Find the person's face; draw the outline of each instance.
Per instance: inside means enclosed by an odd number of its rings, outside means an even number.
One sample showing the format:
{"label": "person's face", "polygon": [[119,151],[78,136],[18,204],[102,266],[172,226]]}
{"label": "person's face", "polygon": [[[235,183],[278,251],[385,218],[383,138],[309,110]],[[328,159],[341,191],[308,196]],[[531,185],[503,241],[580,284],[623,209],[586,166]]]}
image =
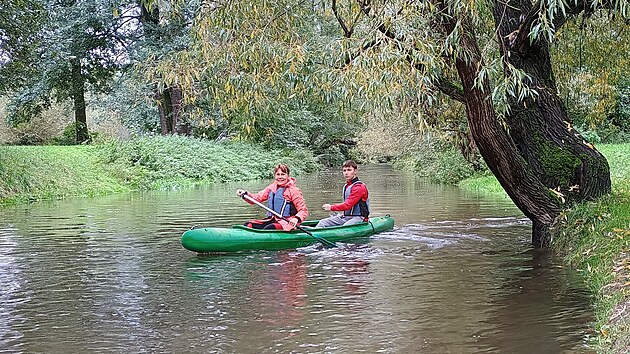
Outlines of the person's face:
{"label": "person's face", "polygon": [[343,167],[343,175],[346,180],[349,181],[353,180],[357,175],[357,171],[355,168],[351,167]]}
{"label": "person's face", "polygon": [[288,174],[279,169],[275,171],[275,180],[278,185],[283,185],[287,183],[289,176]]}

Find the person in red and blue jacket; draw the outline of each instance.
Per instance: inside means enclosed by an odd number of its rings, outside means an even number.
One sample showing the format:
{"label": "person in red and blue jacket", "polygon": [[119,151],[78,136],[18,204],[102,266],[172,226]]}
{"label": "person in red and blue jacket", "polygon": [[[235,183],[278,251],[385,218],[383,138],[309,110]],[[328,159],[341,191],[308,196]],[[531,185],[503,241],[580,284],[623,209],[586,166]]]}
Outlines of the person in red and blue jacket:
{"label": "person in red and blue jacket", "polygon": [[337,204],[323,204],[322,208],[327,211],[338,211],[343,213],[320,220],[316,227],[325,227],[354,224],[361,222],[368,221],[370,210],[369,193],[366,186],[357,176],[357,165],[353,160],[348,160],[343,163],[342,169],[343,175],[346,180],[343,190],[343,194],[344,202]]}
{"label": "person in red and blue jacket", "polygon": [[[267,218],[260,220],[254,220],[246,222],[245,226],[257,229],[273,229],[289,231],[294,229],[308,217],[308,210],[304,199],[301,190],[297,187],[295,178],[289,176],[290,172],[289,167],[284,164],[279,164],[274,169],[274,181],[264,189],[256,194],[252,194],[239,188],[236,193],[240,197],[246,194],[256,201],[261,203],[267,201],[268,208],[273,210],[287,219],[287,220],[280,219],[268,211]],[[247,200],[249,204],[255,204]]]}

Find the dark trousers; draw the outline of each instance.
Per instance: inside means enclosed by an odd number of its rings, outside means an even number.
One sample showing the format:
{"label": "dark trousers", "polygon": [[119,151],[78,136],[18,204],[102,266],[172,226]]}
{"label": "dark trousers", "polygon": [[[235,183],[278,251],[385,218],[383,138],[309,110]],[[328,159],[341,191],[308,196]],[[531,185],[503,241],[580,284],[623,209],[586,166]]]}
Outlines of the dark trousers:
{"label": "dark trousers", "polygon": [[275,218],[265,218],[267,219],[259,220],[252,220],[245,223],[244,222],[244,226],[255,229],[276,230],[283,230],[283,228],[281,224],[279,224]]}

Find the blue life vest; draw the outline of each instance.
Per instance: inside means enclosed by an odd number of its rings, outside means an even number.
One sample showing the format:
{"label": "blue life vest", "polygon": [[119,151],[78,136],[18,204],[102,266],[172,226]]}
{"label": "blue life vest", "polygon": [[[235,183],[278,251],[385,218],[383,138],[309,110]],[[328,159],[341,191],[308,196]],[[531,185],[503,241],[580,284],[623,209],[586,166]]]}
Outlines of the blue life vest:
{"label": "blue life vest", "polygon": [[[283,194],[285,188],[278,188],[276,192],[269,191],[268,202],[268,207],[284,217],[287,217],[291,216],[292,203],[285,200]],[[272,216],[273,214],[267,211],[267,216]]]}
{"label": "blue life vest", "polygon": [[[368,197],[366,201],[361,200],[356,204],[349,210],[344,211],[344,216],[362,216],[366,218],[369,216],[370,210],[369,195],[368,191]],[[343,194],[344,202],[350,196],[352,188],[355,184],[361,184],[366,185],[362,182],[358,180],[349,185],[344,185],[343,190]],[[367,191],[367,185],[366,188]]]}

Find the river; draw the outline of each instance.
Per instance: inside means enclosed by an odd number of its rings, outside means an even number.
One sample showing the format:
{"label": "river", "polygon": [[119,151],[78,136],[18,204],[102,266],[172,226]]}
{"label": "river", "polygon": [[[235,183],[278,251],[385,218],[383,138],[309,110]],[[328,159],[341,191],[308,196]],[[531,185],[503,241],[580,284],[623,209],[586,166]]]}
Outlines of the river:
{"label": "river", "polygon": [[[217,184],[191,188],[36,203],[0,209],[0,353],[158,352],[163,353],[527,353],[594,353],[588,346],[592,316],[589,293],[583,289],[581,274],[566,268],[548,252],[533,249],[530,244],[530,223],[509,200],[485,197],[453,187],[435,185],[383,164],[359,167],[359,176],[370,188],[372,215],[392,214],[397,224],[393,230],[327,250],[318,244],[296,250],[251,252],[228,255],[201,255],[185,250],[180,243],[181,233],[191,226],[226,226],[262,216],[262,211],[235,197],[235,189],[261,190],[269,181]],[[314,219],[327,216],[321,204],[340,201],[342,178],[340,170],[328,170],[297,178]]]}

